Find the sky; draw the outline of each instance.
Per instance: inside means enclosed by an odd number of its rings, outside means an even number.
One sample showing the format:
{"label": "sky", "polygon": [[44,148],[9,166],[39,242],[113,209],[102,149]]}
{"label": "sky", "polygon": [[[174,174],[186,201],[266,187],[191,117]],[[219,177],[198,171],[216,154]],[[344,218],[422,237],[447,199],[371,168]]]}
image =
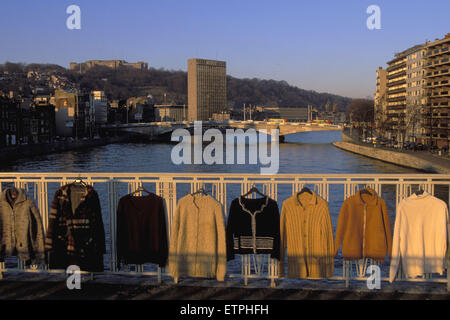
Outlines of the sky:
{"label": "sky", "polygon": [[[227,62],[227,73],[233,77],[283,80],[302,89],[333,93],[354,98],[372,97],[375,90],[376,69],[392,59],[395,53],[402,51],[414,45],[439,38],[450,32],[450,0],[415,1],[411,0],[313,0],[220,0],[130,0],[126,1],[80,0],[0,0],[0,62],[53,63],[68,68],[71,61],[78,62],[93,59],[123,59],[129,62],[142,61],[148,62],[150,67],[187,71],[187,58],[217,59]],[[67,6],[78,5],[81,11],[81,30],[69,30],[65,24],[70,15],[66,13]],[[372,15],[365,12],[370,5],[378,5],[380,9],[381,29],[369,30],[365,21]]]}

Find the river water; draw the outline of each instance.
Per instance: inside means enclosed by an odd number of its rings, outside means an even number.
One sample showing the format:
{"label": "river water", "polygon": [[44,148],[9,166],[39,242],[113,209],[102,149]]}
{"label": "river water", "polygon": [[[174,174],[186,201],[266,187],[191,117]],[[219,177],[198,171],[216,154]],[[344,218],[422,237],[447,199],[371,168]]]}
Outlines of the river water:
{"label": "river water", "polygon": [[[261,165],[175,165],[171,159],[171,151],[175,144],[155,143],[123,143],[103,146],[85,150],[71,151],[43,156],[37,156],[30,159],[21,160],[11,164],[2,164],[0,170],[8,172],[164,172],[179,173],[184,172],[201,173],[259,173]],[[419,173],[415,170],[401,167],[370,159],[340,150],[330,143],[341,140],[341,133],[337,131],[323,131],[292,134],[286,137],[286,142],[280,144],[279,157],[279,173],[316,173],[323,174],[332,173],[343,174],[366,173],[374,174],[383,173]],[[331,186],[329,206],[334,231],[339,213],[343,200],[343,186]],[[381,195],[386,201],[391,219],[392,229],[395,221],[395,189],[389,186],[383,187]],[[96,185],[96,189],[100,196],[108,244],[109,242],[109,223],[107,215],[108,202],[106,186]],[[278,204],[281,211],[282,201],[291,195],[292,189],[286,185],[284,189],[281,185],[278,189]],[[240,190],[238,186],[229,190],[227,196],[228,208],[231,200],[240,195]],[[238,260],[229,263],[229,272],[240,273],[240,265]],[[177,191],[177,198],[185,195],[188,191],[187,186]],[[58,185],[49,186],[49,197],[51,198]],[[124,195],[129,192],[125,185],[119,189],[120,196]],[[109,270],[109,255],[105,255],[105,268]],[[342,261],[338,256],[336,267],[337,273]],[[154,187],[148,186],[149,191],[153,191]],[[382,270],[387,270],[386,264]],[[154,266],[148,266],[150,271]]]}

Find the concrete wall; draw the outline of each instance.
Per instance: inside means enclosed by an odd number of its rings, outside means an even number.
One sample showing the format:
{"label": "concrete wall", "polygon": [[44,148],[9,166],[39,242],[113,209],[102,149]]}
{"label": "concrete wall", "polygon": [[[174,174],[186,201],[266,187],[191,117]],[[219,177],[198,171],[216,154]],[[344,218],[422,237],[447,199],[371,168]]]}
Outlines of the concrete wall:
{"label": "concrete wall", "polygon": [[392,151],[371,147],[362,146],[349,142],[342,141],[333,143],[333,145],[341,149],[365,156],[379,160],[387,162],[406,167],[408,167],[429,172],[446,174],[450,173],[450,168],[425,160],[411,154]]}

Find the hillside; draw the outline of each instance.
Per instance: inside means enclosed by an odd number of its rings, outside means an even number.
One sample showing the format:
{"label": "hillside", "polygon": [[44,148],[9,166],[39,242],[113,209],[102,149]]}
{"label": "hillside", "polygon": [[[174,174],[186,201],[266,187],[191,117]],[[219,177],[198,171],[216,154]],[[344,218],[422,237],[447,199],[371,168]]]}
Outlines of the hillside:
{"label": "hillside", "polygon": [[[0,66],[0,70],[13,69],[16,73],[20,71],[38,70],[42,72],[55,71],[65,76],[82,89],[93,90],[104,90],[109,99],[125,99],[129,97],[150,94],[154,96],[156,103],[168,103],[187,104],[187,73],[183,71],[173,71],[151,68],[147,70],[123,69],[117,71],[102,67],[95,67],[82,74],[55,65],[23,64],[14,64],[8,63]],[[253,79],[239,79],[227,75],[227,98],[229,107],[241,108],[243,103],[255,105],[276,106],[304,106],[311,105],[320,109],[328,102],[332,105],[336,103],[339,111],[344,111],[352,99],[336,95],[305,90],[290,85],[284,81]]]}

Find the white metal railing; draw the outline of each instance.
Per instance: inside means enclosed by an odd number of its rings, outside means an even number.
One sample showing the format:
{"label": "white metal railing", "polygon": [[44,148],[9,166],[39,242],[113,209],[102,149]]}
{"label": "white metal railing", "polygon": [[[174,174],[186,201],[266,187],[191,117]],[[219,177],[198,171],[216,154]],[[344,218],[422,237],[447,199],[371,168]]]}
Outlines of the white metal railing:
{"label": "white metal railing", "polygon": [[[329,202],[331,216],[336,220],[342,202],[362,187],[370,187],[383,197],[388,196],[387,203],[391,203],[391,214],[401,200],[409,196],[420,188],[450,203],[450,175],[436,174],[281,174],[266,176],[255,174],[172,173],[84,173],[0,173],[0,191],[11,185],[25,189],[29,195],[33,196],[42,217],[44,233],[47,229],[48,221],[49,205],[57,188],[80,178],[86,183],[95,187],[101,200],[103,213],[106,205],[107,215],[103,214],[107,237],[109,268],[100,274],[128,274],[156,276],[159,283],[166,274],[164,269],[156,268],[149,271],[147,265],[136,265],[133,272],[130,266],[125,266],[125,270],[117,270],[116,229],[117,225],[116,212],[119,198],[138,189],[142,185],[165,199],[169,235],[171,228],[171,221],[179,198],[202,187],[223,204],[225,216],[228,212],[228,204],[236,197],[247,192],[254,184],[267,195],[278,202],[280,210],[282,205],[282,197],[287,198],[299,191],[306,185],[311,186],[317,194]],[[267,255],[241,255],[241,273],[227,273],[230,278],[242,278],[246,286],[249,278],[265,278],[270,280],[271,286],[275,286],[275,279],[283,279],[278,276],[278,263]],[[335,268],[335,275],[329,280],[343,280],[348,288],[350,280],[366,280],[366,269],[369,264],[375,264],[369,258],[358,261],[342,261],[341,274],[336,274],[339,268]],[[21,261],[17,261],[17,268],[6,268],[4,262],[0,264],[0,275],[4,272],[25,272],[64,273],[66,270],[51,270],[46,266],[35,266],[25,267]],[[450,272],[447,271],[447,279],[426,274],[423,278],[407,279],[401,273],[398,280],[447,283],[447,289],[450,290]],[[387,281],[389,277],[382,277],[382,281]],[[395,221],[391,221],[392,227]]]}

